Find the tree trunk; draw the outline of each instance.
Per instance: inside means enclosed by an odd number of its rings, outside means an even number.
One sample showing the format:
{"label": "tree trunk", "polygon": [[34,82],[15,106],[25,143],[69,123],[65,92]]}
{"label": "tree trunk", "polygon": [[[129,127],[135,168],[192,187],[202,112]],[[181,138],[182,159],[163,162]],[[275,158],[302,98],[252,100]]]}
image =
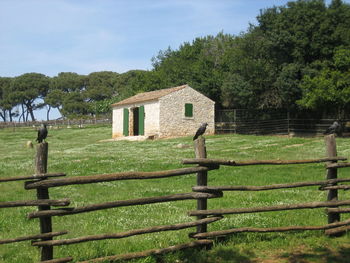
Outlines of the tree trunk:
{"label": "tree trunk", "polygon": [[49,113],[50,115],[51,106],[50,105],[46,105],[48,106],[47,115],[47,121],[49,121]]}
{"label": "tree trunk", "polygon": [[24,123],[26,121],[25,118],[25,114],[24,105],[25,104],[21,103],[22,112],[19,118],[19,121],[22,117]]}
{"label": "tree trunk", "polygon": [[12,116],[12,110],[11,109],[9,110],[9,114],[10,122],[12,122],[13,121]]}
{"label": "tree trunk", "polygon": [[[26,104],[27,112],[30,114],[32,121],[35,121],[35,117],[33,112],[33,108],[30,102],[29,102]],[[27,115],[27,121],[28,119],[28,113]]]}

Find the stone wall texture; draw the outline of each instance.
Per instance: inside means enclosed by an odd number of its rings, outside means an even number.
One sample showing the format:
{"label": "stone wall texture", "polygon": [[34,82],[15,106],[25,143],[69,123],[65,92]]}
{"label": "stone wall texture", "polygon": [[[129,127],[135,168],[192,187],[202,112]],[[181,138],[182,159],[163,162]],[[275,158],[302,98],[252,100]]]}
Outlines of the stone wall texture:
{"label": "stone wall texture", "polygon": [[[160,126],[159,137],[194,135],[196,131],[202,123],[207,122],[208,124],[206,131],[206,134],[214,134],[215,130],[214,120],[215,118],[215,102],[211,100],[195,90],[189,87],[185,88],[167,95],[159,99],[160,105]],[[185,103],[189,103],[193,104],[193,117],[185,117]]]}

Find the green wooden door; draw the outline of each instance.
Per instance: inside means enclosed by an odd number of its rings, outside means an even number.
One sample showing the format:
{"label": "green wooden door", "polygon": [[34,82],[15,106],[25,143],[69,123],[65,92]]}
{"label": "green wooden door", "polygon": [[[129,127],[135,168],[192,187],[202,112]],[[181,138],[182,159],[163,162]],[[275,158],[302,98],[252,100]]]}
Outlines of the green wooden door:
{"label": "green wooden door", "polygon": [[125,136],[129,136],[129,110],[126,108],[124,108],[123,111],[123,135]]}
{"label": "green wooden door", "polygon": [[144,125],[145,113],[144,106],[140,106],[139,109],[139,118],[138,122],[139,130],[139,135],[144,135]]}

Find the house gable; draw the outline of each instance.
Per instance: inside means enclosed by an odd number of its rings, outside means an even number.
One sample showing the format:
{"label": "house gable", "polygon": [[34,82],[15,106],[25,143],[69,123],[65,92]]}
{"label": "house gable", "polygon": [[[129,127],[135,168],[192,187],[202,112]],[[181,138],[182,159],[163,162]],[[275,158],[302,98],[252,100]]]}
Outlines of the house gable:
{"label": "house gable", "polygon": [[[199,92],[188,86],[187,87],[167,95],[159,99],[160,105],[160,136],[184,135],[193,134],[203,122],[208,122],[207,133],[214,133],[214,108],[215,102],[205,96]],[[188,114],[190,110],[192,114]]]}
{"label": "house gable", "polygon": [[112,104],[112,107],[124,105],[140,103],[147,101],[157,100],[162,97],[185,88],[189,86],[187,85],[184,85],[167,89],[157,90],[149,92],[140,93],[121,101],[116,103]]}

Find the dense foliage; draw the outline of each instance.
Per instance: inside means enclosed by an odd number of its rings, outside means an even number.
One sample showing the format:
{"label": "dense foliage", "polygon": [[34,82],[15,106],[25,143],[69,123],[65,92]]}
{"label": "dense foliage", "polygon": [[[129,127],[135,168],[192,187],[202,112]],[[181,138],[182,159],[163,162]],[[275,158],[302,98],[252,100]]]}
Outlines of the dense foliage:
{"label": "dense foliage", "polygon": [[113,72],[95,72],[85,76],[67,72],[63,72],[52,78],[36,73],[29,73],[13,78],[0,78],[0,118],[11,121],[15,113],[14,106],[22,107],[22,118],[25,122],[29,116],[34,119],[33,110],[46,106],[49,114],[51,108],[56,108],[66,117],[103,114],[110,111],[110,104],[137,93],[181,85],[186,83],[215,101],[218,108],[277,109],[295,110],[302,108],[310,109],[320,112],[327,111],[336,112],[340,118],[350,110],[350,5],[338,0],[332,0],[328,6],[324,0],[299,0],[288,3],[284,6],[277,6],[260,11],[256,25],[250,25],[246,32],[236,36],[221,32],[214,36],[198,37],[191,42],[185,42],[176,50],[168,48],[159,52],[152,60],[153,69],[149,71],[134,70],[121,74]]}

